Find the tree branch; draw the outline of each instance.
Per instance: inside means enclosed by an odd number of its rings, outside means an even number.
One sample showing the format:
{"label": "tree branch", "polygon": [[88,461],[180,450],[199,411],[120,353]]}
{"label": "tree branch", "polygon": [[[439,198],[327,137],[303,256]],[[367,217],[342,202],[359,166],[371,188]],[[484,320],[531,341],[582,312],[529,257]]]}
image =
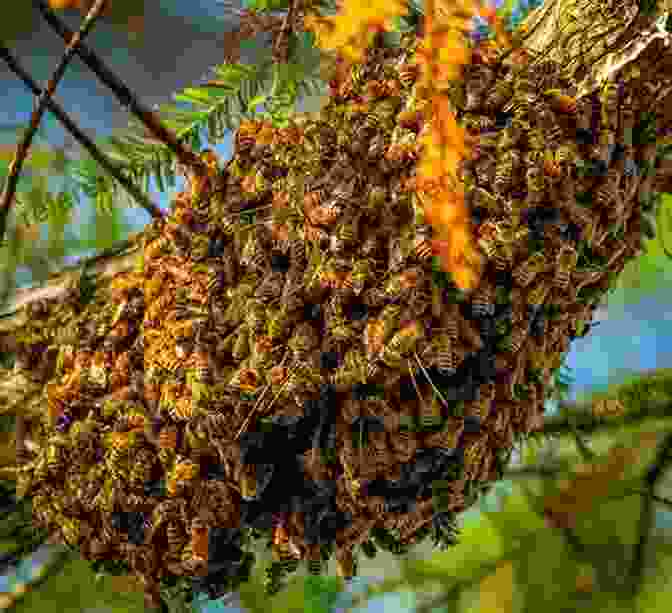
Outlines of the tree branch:
{"label": "tree branch", "polygon": [[46,88],[42,90],[37,106],[32,114],[30,123],[17,147],[17,151],[9,169],[9,174],[7,178],[0,202],[0,243],[4,238],[8,214],[15,195],[22,166],[47,105],[47,101],[53,94],[79,44],[88,34],[101,12],[107,0],[97,0],[86,16],[78,32],[70,38],[64,54]]}
{"label": "tree branch", "polygon": [[[183,165],[191,167],[197,172],[206,174],[206,166],[199,156],[189,147],[177,140],[176,135],[162,124],[157,114],[142,104],[132,93],[129,89],[88,46],[81,44],[76,51],[80,58],[115,95],[123,107],[127,109],[143,123],[153,137],[165,143]],[[63,40],[67,43],[73,35],[72,31],[57,17],[44,0],[33,0],[36,6],[47,22]]]}
{"label": "tree branch", "polygon": [[[47,107],[86,150],[96,162],[122,185],[126,190],[153,218],[165,216],[162,210],[149,199],[131,180],[124,176],[120,169],[109,160],[99,149],[95,144],[76,124],[67,114],[58,103],[47,96],[46,101]],[[19,77],[35,96],[42,96],[42,90],[13,56],[8,48],[0,44],[0,55],[15,74]]]}

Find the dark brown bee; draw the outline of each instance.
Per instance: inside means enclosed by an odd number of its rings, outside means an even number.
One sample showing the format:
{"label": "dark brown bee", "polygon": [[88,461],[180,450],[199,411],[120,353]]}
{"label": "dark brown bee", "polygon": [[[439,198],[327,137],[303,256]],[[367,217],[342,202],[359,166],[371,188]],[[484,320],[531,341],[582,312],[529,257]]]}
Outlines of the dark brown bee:
{"label": "dark brown bee", "polygon": [[187,542],[187,537],[179,522],[175,520],[168,520],[166,523],[166,533],[168,549],[168,554],[173,555],[177,554],[183,549]]}
{"label": "dark brown bee", "polygon": [[471,308],[473,315],[478,318],[491,316],[495,314],[496,294],[495,287],[491,284],[483,280],[472,295],[471,302]]}
{"label": "dark brown bee", "polygon": [[513,271],[512,275],[517,284],[523,287],[527,287],[534,279],[539,274],[547,270],[549,266],[546,260],[543,252],[536,252],[516,267]]}
{"label": "dark brown bee", "polygon": [[490,113],[500,109],[505,103],[509,101],[514,91],[514,86],[512,77],[508,74],[504,79],[500,79],[496,81],[493,87],[488,94],[485,101],[485,108]]}

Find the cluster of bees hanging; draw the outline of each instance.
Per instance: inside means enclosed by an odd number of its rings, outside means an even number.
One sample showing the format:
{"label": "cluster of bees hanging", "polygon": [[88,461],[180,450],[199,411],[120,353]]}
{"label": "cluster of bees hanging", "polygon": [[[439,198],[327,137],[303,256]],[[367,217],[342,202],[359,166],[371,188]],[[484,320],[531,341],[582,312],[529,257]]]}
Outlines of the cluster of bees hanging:
{"label": "cluster of bees hanging", "polygon": [[[574,100],[556,65],[478,59],[477,52],[454,96],[459,118],[478,142],[462,169],[475,236],[488,262],[479,287],[466,296],[438,269],[431,250],[432,228],[425,224],[414,193],[406,188],[420,153],[416,143],[425,108],[415,97],[414,40],[405,37],[400,48],[372,47],[364,65],[356,65],[318,118],[298,118],[279,130],[261,122],[244,122],[236,134],[234,158],[223,171],[208,151],[209,175],[189,177],[189,189],[175,197],[169,218],[151,223],[144,232],[142,266],[100,287],[93,302],[72,311],[70,323],[54,331],[48,342],[57,353],[51,380],[44,386],[45,444],[20,470],[19,491],[33,498],[36,522],[60,528],[66,540],[90,560],[121,559],[142,578],[150,595],[168,575],[189,576],[212,593],[234,589],[250,570],[249,538],[268,538],[275,555],[267,576],[269,592],[280,590],[283,575],[304,562],[316,574],[334,552],[342,576],[355,574],[358,550],[371,557],[380,547],[397,553],[432,534],[437,545],[455,542],[455,515],[471,505],[484,487],[498,479],[516,437],[538,427],[553,374],[573,338],[582,334],[596,305],[626,261],[638,252],[645,219],[637,198],[645,178],[626,168],[651,162],[650,146],[620,142],[634,127],[634,112],[610,84],[592,100]],[[25,344],[36,343],[64,305],[43,304],[31,314]]]}

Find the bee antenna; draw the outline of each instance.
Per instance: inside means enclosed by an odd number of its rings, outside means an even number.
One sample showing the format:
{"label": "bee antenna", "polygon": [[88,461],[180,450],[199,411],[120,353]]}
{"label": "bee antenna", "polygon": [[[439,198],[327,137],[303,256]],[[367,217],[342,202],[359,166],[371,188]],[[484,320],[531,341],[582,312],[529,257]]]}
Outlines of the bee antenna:
{"label": "bee antenna", "polygon": [[424,375],[434,391],[437,395],[443,402],[446,407],[448,407],[448,403],[443,395],[434,384],[429,374],[423,365],[419,357],[415,351],[414,355]]}

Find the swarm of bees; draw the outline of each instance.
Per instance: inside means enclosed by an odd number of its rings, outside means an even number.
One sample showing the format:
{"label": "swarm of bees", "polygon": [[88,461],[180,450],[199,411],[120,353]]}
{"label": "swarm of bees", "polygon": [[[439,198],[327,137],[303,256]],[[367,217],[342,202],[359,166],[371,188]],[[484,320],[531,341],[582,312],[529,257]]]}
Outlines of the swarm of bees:
{"label": "swarm of bees", "polygon": [[[623,159],[640,160],[643,148],[628,141],[607,160],[595,134],[577,133],[577,125],[595,126],[589,107],[572,101],[572,88],[544,64],[544,91],[535,91],[535,64],[477,63],[466,70],[458,116],[480,140],[473,159],[464,161],[463,178],[471,197],[475,235],[488,263],[479,286],[469,295],[462,293],[432,258],[432,227],[418,224],[417,198],[407,186],[419,154],[414,137],[422,129],[424,106],[417,103],[410,46],[371,54],[365,65],[357,66],[317,119],[296,116],[288,129],[248,120],[237,131],[234,160],[198,196],[198,216],[187,193],[174,200],[170,219],[154,221],[142,234],[144,254],[138,271],[118,274],[109,287],[102,284],[90,305],[48,304],[49,316],[29,321],[20,342],[50,347],[57,357],[43,391],[45,442],[19,470],[19,492],[33,497],[36,523],[63,527],[64,539],[89,559],[120,558],[143,579],[150,601],[167,576],[191,576],[210,591],[233,590],[250,570],[247,537],[265,537],[275,553],[267,578],[270,593],[281,588],[283,575],[303,563],[315,573],[334,552],[343,576],[354,574],[358,550],[373,556],[377,547],[397,552],[431,535],[437,545],[454,542],[455,516],[475,502],[480,485],[501,477],[500,459],[512,448],[514,436],[537,429],[552,375],[579,326],[589,326],[594,308],[616,275],[641,246],[632,233],[642,214],[635,175],[623,175]],[[620,144],[619,99],[606,87],[597,123]],[[431,486],[434,482],[448,484],[439,504]]]}

